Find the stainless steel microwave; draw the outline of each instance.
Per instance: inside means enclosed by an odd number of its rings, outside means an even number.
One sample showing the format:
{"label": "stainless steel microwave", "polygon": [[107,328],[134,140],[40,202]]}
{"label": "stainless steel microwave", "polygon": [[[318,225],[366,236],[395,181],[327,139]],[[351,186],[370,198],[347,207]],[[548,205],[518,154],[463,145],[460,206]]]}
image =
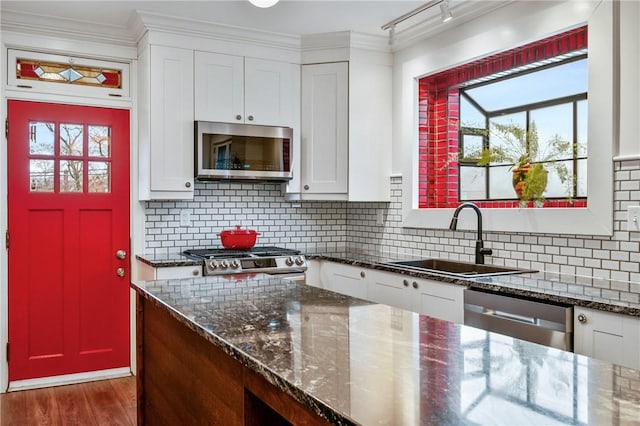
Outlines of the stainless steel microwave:
{"label": "stainless steel microwave", "polygon": [[278,127],[254,125],[195,121],[195,162],[196,178],[200,180],[252,180],[285,181],[292,179],[291,166],[292,144],[293,129],[286,127]]}

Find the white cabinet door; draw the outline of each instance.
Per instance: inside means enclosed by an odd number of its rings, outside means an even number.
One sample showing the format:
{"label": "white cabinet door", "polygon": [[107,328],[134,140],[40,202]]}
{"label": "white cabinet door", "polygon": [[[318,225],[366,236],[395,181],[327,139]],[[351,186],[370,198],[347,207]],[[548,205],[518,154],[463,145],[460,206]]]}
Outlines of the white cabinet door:
{"label": "white cabinet door", "polygon": [[298,105],[295,88],[299,81],[296,65],[288,63],[197,51],[194,58],[195,76],[195,119],[205,121],[253,124],[292,127],[294,120],[294,112]]}
{"label": "white cabinet door", "polygon": [[320,277],[321,287],[325,289],[350,296],[359,298],[366,299],[367,295],[367,288],[365,279],[368,269],[331,262],[322,262],[320,269]]}
{"label": "white cabinet door", "polygon": [[366,271],[367,276],[366,280],[367,290],[367,300],[388,305],[399,308],[408,310],[412,310],[412,299],[415,295],[409,287],[410,279],[399,274],[370,270]]}
{"label": "white cabinet door", "polygon": [[464,287],[458,285],[429,280],[423,280],[412,279],[410,288],[416,292],[412,297],[412,310],[419,313],[460,324],[464,324]]}
{"label": "white cabinet door", "polygon": [[195,76],[195,120],[221,122],[244,122],[244,58],[240,56],[227,55],[197,51],[194,58]]}
{"label": "white cabinet door", "polygon": [[320,277],[320,271],[322,262],[318,260],[314,259],[307,259],[307,269],[305,273],[305,283],[312,286],[317,287],[322,287]]}
{"label": "white cabinet door", "polygon": [[193,199],[194,168],[193,81],[193,50],[151,45],[142,50],[140,57],[140,70],[141,74],[139,124],[140,150],[141,199]]}
{"label": "white cabinet door", "polygon": [[347,194],[348,188],[348,64],[343,62],[324,64],[302,65],[301,148],[302,164],[301,176],[302,194]]}
{"label": "white cabinet door", "polygon": [[335,62],[313,63],[302,66],[301,125],[301,178],[299,184],[287,187],[287,197],[291,199],[314,200],[383,201],[388,202],[390,198],[390,189],[392,134],[391,120],[392,114],[392,69],[390,56],[363,55],[359,49],[344,48],[351,53],[349,61],[345,61],[345,56],[326,51],[317,56],[324,62],[334,57],[339,57]]}
{"label": "white cabinet door", "polygon": [[640,369],[640,319],[625,315],[577,307],[574,310],[574,352],[584,355],[635,369]]}
{"label": "white cabinet door", "polygon": [[142,281],[153,280],[171,279],[192,278],[202,276],[202,266],[195,265],[191,266],[158,267],[153,267],[141,261],[137,261],[137,279]]}
{"label": "white cabinet door", "polygon": [[294,109],[298,108],[298,102],[296,102],[294,86],[298,80],[294,77],[299,72],[296,65],[288,63],[249,58],[245,58],[245,121],[252,124],[293,127],[294,115]]}

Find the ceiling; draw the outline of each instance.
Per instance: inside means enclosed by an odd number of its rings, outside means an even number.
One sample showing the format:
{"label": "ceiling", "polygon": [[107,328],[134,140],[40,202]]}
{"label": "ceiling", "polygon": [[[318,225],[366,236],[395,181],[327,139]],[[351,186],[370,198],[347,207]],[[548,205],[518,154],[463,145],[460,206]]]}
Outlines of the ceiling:
{"label": "ceiling", "polygon": [[[426,3],[426,1],[382,0],[363,1],[283,0],[271,8],[263,9],[251,5],[247,0],[167,1],[148,0],[126,1],[103,0],[73,1],[57,1],[53,0],[37,1],[24,0],[12,1],[1,0],[0,5],[2,14],[12,17],[19,16],[23,19],[30,17],[42,19],[54,17],[63,19],[57,21],[54,25],[66,25],[70,29],[85,27],[89,23],[97,31],[105,29],[128,31],[134,21],[136,9],[170,16],[251,28],[273,32],[297,35],[348,30],[375,35],[386,36],[387,32],[379,28],[384,24]],[[440,10],[437,6],[421,14],[420,19],[425,19],[431,16],[439,16]],[[456,3],[462,3],[466,0],[451,0],[452,9]]]}

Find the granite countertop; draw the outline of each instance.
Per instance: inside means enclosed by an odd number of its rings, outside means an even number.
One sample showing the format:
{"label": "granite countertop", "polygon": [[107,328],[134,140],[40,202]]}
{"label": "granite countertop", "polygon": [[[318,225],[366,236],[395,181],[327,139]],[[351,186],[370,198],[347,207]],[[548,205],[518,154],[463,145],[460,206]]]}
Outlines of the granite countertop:
{"label": "granite countertop", "polygon": [[165,254],[157,256],[155,255],[135,255],[136,259],[152,267],[167,267],[190,266],[201,265],[202,261],[189,258],[179,253],[172,253],[170,254]]}
{"label": "granite countertop", "polygon": [[223,276],[141,282],[132,284],[133,288],[146,299],[168,310],[175,318],[321,416],[336,424],[416,425],[421,424],[455,425],[464,424],[630,424],[640,419],[640,371],[624,368],[571,353],[436,319],[380,304],[375,304],[313,287],[256,273],[253,277]]}
{"label": "granite countertop", "polygon": [[388,262],[399,260],[398,256],[403,260],[410,260],[411,256],[374,253],[356,250],[313,253],[306,254],[309,259],[322,259],[345,264],[404,274],[418,278],[429,279],[461,285],[465,287],[492,291],[497,293],[588,308],[640,317],[640,293],[629,291],[630,283],[598,278],[543,272],[488,277],[484,278],[454,278],[447,276],[412,270],[398,266],[389,265]]}
{"label": "granite countertop", "polygon": [[[404,274],[414,277],[442,281],[467,287],[492,291],[502,294],[535,299],[542,301],[559,303],[640,317],[640,292],[630,292],[630,286],[635,284],[598,278],[568,275],[547,272],[529,273],[518,275],[483,278],[458,278],[407,269],[400,266],[392,266],[387,263],[394,261],[412,259],[409,255],[388,254],[354,248],[340,251],[322,251],[317,253],[309,252],[304,254],[310,259],[322,259],[345,264]],[[153,267],[164,267],[197,265],[202,262],[188,258],[178,253],[158,256],[146,255],[135,255],[137,259]]]}

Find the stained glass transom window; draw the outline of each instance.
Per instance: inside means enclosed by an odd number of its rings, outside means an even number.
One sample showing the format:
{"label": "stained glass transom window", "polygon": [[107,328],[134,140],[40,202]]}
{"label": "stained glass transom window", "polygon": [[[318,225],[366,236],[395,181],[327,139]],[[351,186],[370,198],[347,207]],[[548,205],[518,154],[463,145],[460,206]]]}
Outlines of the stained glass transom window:
{"label": "stained glass transom window", "polygon": [[99,87],[114,88],[122,88],[122,71],[115,69],[107,69],[78,65],[71,63],[63,63],[44,61],[40,61],[18,58],[16,62],[16,75],[17,79],[35,80],[71,84],[75,84]]}

